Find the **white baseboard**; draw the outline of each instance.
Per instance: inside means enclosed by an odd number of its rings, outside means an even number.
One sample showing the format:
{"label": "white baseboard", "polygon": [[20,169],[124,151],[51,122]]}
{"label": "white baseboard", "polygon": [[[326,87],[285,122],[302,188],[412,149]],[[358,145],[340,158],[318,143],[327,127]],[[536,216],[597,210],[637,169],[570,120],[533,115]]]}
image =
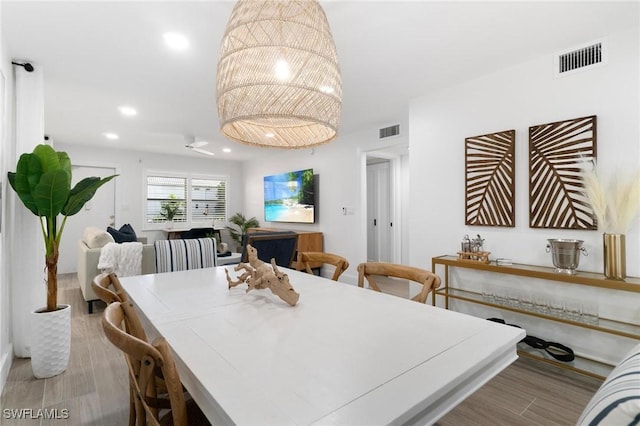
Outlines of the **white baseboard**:
{"label": "white baseboard", "polygon": [[4,388],[13,360],[14,356],[13,351],[13,345],[9,344],[7,349],[0,360],[0,395]]}

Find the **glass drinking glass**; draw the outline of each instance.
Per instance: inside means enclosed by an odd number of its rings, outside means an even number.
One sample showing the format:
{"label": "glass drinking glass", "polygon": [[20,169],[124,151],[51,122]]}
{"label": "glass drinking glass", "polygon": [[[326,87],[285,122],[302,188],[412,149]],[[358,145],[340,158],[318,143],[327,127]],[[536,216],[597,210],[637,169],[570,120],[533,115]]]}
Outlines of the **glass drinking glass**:
{"label": "glass drinking glass", "polygon": [[548,301],[545,295],[541,294],[533,294],[533,305],[534,311],[544,315],[549,315],[550,313]]}
{"label": "glass drinking glass", "polygon": [[557,299],[553,298],[549,300],[549,314],[552,316],[559,318],[565,318],[565,312],[564,301],[560,299]]}
{"label": "glass drinking glass", "polygon": [[484,286],[482,290],[482,296],[483,300],[489,303],[495,303],[495,297],[492,289],[488,286]]}
{"label": "glass drinking glass", "polygon": [[564,317],[570,320],[575,321],[581,321],[582,305],[580,301],[574,300],[566,300],[564,308]]}
{"label": "glass drinking glass", "polygon": [[525,291],[521,293],[520,298],[520,305],[523,310],[531,312],[535,310],[534,307],[534,303],[532,294],[529,292]]}
{"label": "glass drinking glass", "polygon": [[507,298],[505,290],[501,288],[497,288],[494,294],[494,299],[496,304],[501,305],[507,305]]}
{"label": "glass drinking glass", "polygon": [[599,322],[599,310],[597,302],[583,302],[582,307],[582,321],[588,324],[597,325]]}
{"label": "glass drinking glass", "polygon": [[518,289],[510,288],[507,292],[507,305],[514,308],[519,309],[521,306],[521,293]]}

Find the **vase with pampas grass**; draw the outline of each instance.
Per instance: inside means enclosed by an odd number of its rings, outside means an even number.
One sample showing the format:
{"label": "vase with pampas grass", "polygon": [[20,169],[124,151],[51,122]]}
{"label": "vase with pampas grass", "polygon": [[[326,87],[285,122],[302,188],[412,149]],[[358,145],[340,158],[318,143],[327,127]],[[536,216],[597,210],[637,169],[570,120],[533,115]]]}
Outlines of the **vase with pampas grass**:
{"label": "vase with pampas grass", "polygon": [[598,222],[599,228],[603,230],[603,242],[604,274],[607,279],[622,280],[626,279],[626,250],[625,235],[640,210],[640,173],[624,174],[619,172],[605,179],[597,169],[595,162],[584,169],[583,180],[586,194]]}

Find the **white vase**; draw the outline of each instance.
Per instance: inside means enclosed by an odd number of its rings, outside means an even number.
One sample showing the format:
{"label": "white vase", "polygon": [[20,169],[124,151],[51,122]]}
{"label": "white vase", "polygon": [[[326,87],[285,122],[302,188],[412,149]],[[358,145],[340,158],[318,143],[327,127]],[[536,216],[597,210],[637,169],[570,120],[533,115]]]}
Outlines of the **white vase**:
{"label": "white vase", "polygon": [[55,376],[64,372],[67,367],[70,353],[71,333],[71,309],[70,305],[58,305],[58,310],[50,312],[46,312],[42,309],[32,312],[31,319],[31,360],[33,373],[36,378],[46,378]]}

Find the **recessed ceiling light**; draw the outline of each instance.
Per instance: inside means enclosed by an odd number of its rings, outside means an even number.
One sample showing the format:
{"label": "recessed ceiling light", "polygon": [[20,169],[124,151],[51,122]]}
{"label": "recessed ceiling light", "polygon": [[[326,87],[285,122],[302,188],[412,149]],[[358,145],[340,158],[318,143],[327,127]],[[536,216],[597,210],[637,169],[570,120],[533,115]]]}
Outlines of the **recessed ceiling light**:
{"label": "recessed ceiling light", "polygon": [[133,116],[137,115],[137,110],[130,106],[120,106],[118,108],[121,113],[122,114],[126,116]]}
{"label": "recessed ceiling light", "polygon": [[329,86],[321,86],[320,89],[323,93],[330,94],[334,92],[334,88]]}
{"label": "recessed ceiling light", "polygon": [[103,133],[103,135],[104,137],[110,140],[115,140],[119,139],[119,136],[117,134],[108,132]]}
{"label": "recessed ceiling light", "polygon": [[267,133],[264,135],[268,138],[272,138],[276,136],[272,133]]}
{"label": "recessed ceiling light", "polygon": [[178,33],[172,32],[168,32],[163,34],[164,40],[167,46],[175,50],[186,50],[189,46],[189,40],[183,35]]}
{"label": "recessed ceiling light", "polygon": [[229,148],[223,148],[223,152],[226,153],[230,153],[231,151],[231,149]]}

